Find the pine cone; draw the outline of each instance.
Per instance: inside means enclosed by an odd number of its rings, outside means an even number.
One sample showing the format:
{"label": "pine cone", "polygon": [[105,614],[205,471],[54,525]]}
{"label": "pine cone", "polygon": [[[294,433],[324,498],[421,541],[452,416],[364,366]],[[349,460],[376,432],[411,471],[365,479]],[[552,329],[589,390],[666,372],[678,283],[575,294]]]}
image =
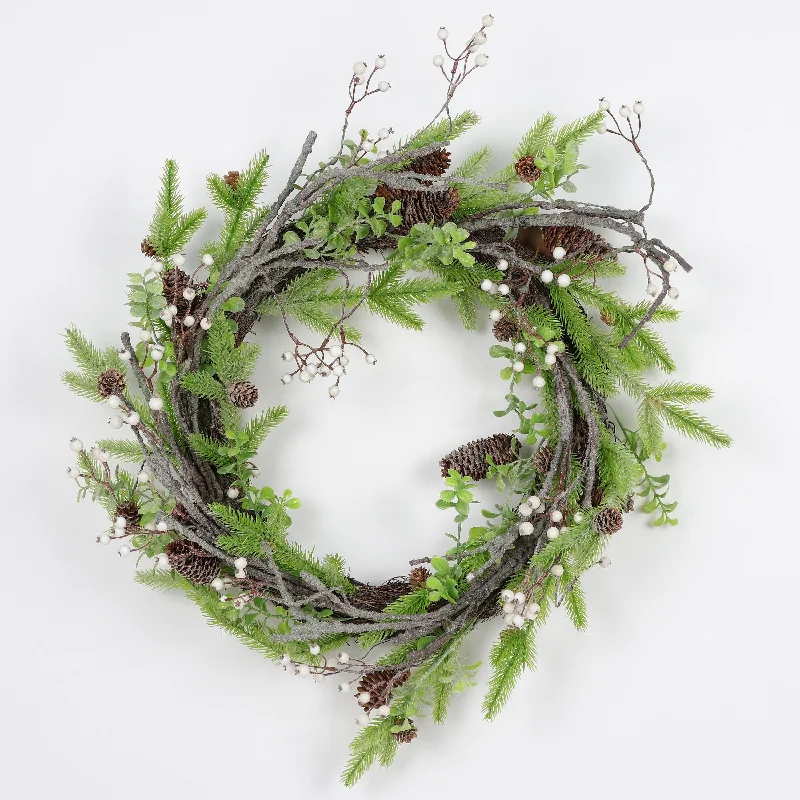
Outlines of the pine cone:
{"label": "pine cone", "polygon": [[[409,719],[408,722],[413,726],[410,728],[393,734],[395,740],[399,743],[411,743],[416,737],[417,739],[418,732],[417,728],[413,725],[413,720]],[[402,724],[403,720],[397,720],[397,725]]]}
{"label": "pine cone", "polygon": [[400,673],[395,670],[379,670],[365,674],[357,686],[356,697],[365,692],[369,694],[369,700],[365,703],[358,702],[368,713],[384,705],[391,705],[392,691],[407,681],[410,676],[410,670]]}
{"label": "pine cone", "polygon": [[591,256],[594,261],[604,257],[610,252],[610,246],[601,236],[586,228],[578,226],[552,226],[541,228],[542,240],[537,249],[537,257],[541,260],[553,261],[552,253],[555,248],[559,246],[565,249],[567,259]]}
{"label": "pine cone", "polygon": [[240,175],[239,171],[232,170],[227,173],[224,177],[224,181],[232,190],[237,191]]}
{"label": "pine cone", "polygon": [[524,156],[515,163],[515,170],[520,180],[527,183],[532,184],[536,183],[541,175],[541,170],[535,164],[535,160],[533,156]]}
{"label": "pine cone", "polygon": [[258,389],[251,383],[247,381],[239,381],[234,383],[230,386],[228,391],[231,402],[238,408],[243,409],[253,407],[258,399]]}
{"label": "pine cone", "polygon": [[425,588],[427,579],[431,576],[431,572],[424,567],[416,567],[409,573],[408,582],[412,589]]}
{"label": "pine cone", "polygon": [[122,373],[115,369],[107,369],[98,375],[97,388],[98,393],[105,398],[115,394],[119,395],[123,393],[125,388],[125,379]]}
{"label": "pine cone", "polygon": [[598,482],[594,485],[591,496],[592,506],[597,507],[601,506],[605,498],[604,492],[602,488]]}
{"label": "pine cone", "polygon": [[141,250],[144,255],[150,258],[155,259],[157,258],[157,252],[155,248],[146,237],[141,244]]}
{"label": "pine cone", "polygon": [[607,326],[611,327],[613,324],[613,318],[605,311],[601,311],[600,318]]}
{"label": "pine cone", "polygon": [[134,527],[138,526],[141,520],[141,516],[138,505],[134,500],[117,505],[115,512],[115,517],[123,517],[126,521],[128,526]]}
{"label": "pine cone", "polygon": [[408,594],[410,587],[406,578],[393,578],[383,584],[377,586],[366,584],[359,584],[353,581],[358,586],[357,591],[348,598],[350,604],[360,609],[380,612],[400,597]]}
{"label": "pine cone", "polygon": [[455,470],[463,476],[469,476],[474,480],[481,480],[487,476],[489,465],[486,459],[487,455],[491,456],[493,462],[497,465],[509,464],[518,459],[515,449],[517,442],[516,438],[509,434],[501,433],[489,437],[472,441],[456,449],[441,459],[442,476],[446,478],[450,469]]}
{"label": "pine cone", "polygon": [[535,471],[544,476],[549,471],[553,456],[552,448],[548,445],[542,445],[535,455],[533,464]]}
{"label": "pine cone", "polygon": [[[174,305],[178,310],[176,316],[181,319],[198,307],[201,301],[200,292],[207,288],[207,282],[192,283],[189,275],[181,269],[176,267],[164,273],[162,277],[163,294],[168,305]],[[187,300],[183,295],[183,291],[190,287],[198,293],[193,300]]]}
{"label": "pine cone", "polygon": [[445,190],[440,192],[407,192],[405,197],[400,198],[403,202],[401,213],[403,218],[404,226],[409,229],[420,222],[437,226],[441,225],[448,220],[460,203],[460,196],[458,190],[453,187],[449,187]]}
{"label": "pine cone", "polygon": [[624,511],[627,513],[634,511],[635,507],[635,502],[633,493],[627,498]]}
{"label": "pine cone", "polygon": [[610,535],[615,533],[620,530],[623,524],[623,517],[622,512],[615,508],[611,507],[605,507],[600,510],[596,516],[594,522],[595,529],[600,533]]}
{"label": "pine cone", "polygon": [[180,575],[195,584],[206,585],[219,576],[220,566],[220,561],[207,553],[197,545],[187,540],[177,540],[169,543],[165,550],[170,566]]}
{"label": "pine cone", "polygon": [[518,332],[518,326],[509,318],[504,317],[494,323],[492,330],[495,337],[498,341],[504,342],[515,338]]}
{"label": "pine cone", "polygon": [[415,173],[436,176],[440,176],[446,173],[451,164],[450,153],[443,149],[441,149],[425,156],[422,156],[411,161],[407,170]]}

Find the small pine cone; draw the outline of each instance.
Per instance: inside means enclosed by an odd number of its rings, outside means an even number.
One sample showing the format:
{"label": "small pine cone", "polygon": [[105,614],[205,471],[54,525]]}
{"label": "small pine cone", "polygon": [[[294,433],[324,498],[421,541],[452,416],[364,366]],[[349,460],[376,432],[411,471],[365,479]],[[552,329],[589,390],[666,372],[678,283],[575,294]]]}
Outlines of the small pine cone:
{"label": "small pine cone", "polygon": [[446,173],[451,164],[450,152],[442,149],[422,157],[412,160],[406,170],[416,173],[435,176],[440,176]]}
{"label": "small pine cone", "polygon": [[613,326],[613,318],[605,311],[601,311],[600,315],[600,319],[609,327]]}
{"label": "small pine cone", "polygon": [[601,506],[605,498],[603,490],[599,483],[596,483],[593,488],[591,496],[592,507],[597,507]]}
{"label": "small pine cone", "polygon": [[98,393],[104,397],[108,397],[112,395],[119,395],[123,393],[125,388],[125,379],[122,373],[115,369],[107,369],[98,375],[97,388]]}
{"label": "small pine cone", "polygon": [[229,388],[229,396],[232,402],[237,408],[243,409],[253,407],[258,399],[258,389],[251,383],[247,381],[239,381],[232,384]]}
{"label": "small pine cone", "polygon": [[553,260],[552,253],[555,248],[561,246],[566,252],[567,259],[590,256],[595,260],[605,257],[610,252],[610,246],[601,236],[586,228],[578,226],[551,226],[541,228],[541,242],[538,247],[538,258],[546,260]]}
{"label": "small pine cone", "polygon": [[[399,743],[411,743],[416,737],[417,739],[418,732],[417,728],[413,724],[413,720],[409,719],[408,722],[413,726],[410,728],[393,734],[395,740]],[[397,724],[402,724],[402,720],[399,720]]]}
{"label": "small pine cone", "polygon": [[369,700],[365,703],[360,703],[364,710],[369,712],[379,708],[384,705],[390,705],[393,690],[407,681],[410,676],[410,670],[401,673],[395,670],[379,670],[365,674],[357,686],[356,697],[365,692],[369,694]]}
{"label": "small pine cone", "polygon": [[148,257],[153,259],[157,258],[157,252],[155,248],[149,240],[146,237],[141,244],[141,250],[144,255]]}
{"label": "small pine cone", "polygon": [[634,495],[632,494],[627,498],[624,511],[627,513],[634,511],[635,507]]}
{"label": "small pine cone", "polygon": [[171,568],[183,577],[195,584],[206,585],[218,577],[220,569],[220,563],[218,559],[210,555],[196,544],[187,540],[177,540],[169,543],[165,550]]}
{"label": "small pine cone", "polygon": [[517,334],[519,329],[513,320],[504,317],[494,323],[492,330],[495,337],[498,341],[504,342],[513,339]]}
{"label": "small pine cone", "polygon": [[552,448],[548,445],[542,445],[535,455],[533,465],[536,472],[542,475],[546,474],[550,468],[553,456]]}
{"label": "small pine cone", "polygon": [[115,512],[115,517],[123,517],[126,521],[128,526],[134,527],[138,526],[141,520],[141,516],[138,505],[135,501],[131,501],[117,505]]}
{"label": "small pine cone", "polygon": [[425,588],[427,579],[431,576],[431,572],[424,567],[416,567],[409,573],[408,582],[412,589]]}
{"label": "small pine cone", "polygon": [[623,524],[623,517],[622,512],[615,508],[611,507],[605,507],[600,510],[596,516],[594,522],[595,529],[600,533],[610,535],[615,533],[620,530]]}
{"label": "small pine cone", "polygon": [[536,183],[541,175],[541,170],[535,164],[535,160],[533,156],[524,156],[515,163],[515,170],[521,181],[531,184]]}
{"label": "small pine cone", "polygon": [[227,173],[224,177],[225,182],[232,190],[237,191],[240,175],[239,171],[232,170]]}
{"label": "small pine cone", "polygon": [[[174,305],[178,309],[177,316],[180,320],[199,306],[202,301],[199,293],[207,288],[207,282],[193,283],[189,275],[181,269],[176,267],[163,274],[162,279],[163,293],[168,305]],[[187,300],[183,295],[185,288],[192,288],[198,293],[193,300]]]}
{"label": "small pine cone", "polygon": [[460,203],[460,196],[458,190],[453,187],[449,187],[445,191],[427,192],[407,192],[404,197],[399,198],[404,202],[401,212],[405,228],[410,228],[419,223],[441,225],[448,220]]}
{"label": "small pine cone", "polygon": [[468,476],[475,480],[481,480],[487,476],[489,465],[485,456],[490,455],[495,465],[502,465],[511,463],[517,460],[516,446],[517,442],[516,438],[509,434],[501,433],[485,438],[472,441],[456,449],[441,459],[442,477],[447,477],[449,470],[455,470],[463,476]]}

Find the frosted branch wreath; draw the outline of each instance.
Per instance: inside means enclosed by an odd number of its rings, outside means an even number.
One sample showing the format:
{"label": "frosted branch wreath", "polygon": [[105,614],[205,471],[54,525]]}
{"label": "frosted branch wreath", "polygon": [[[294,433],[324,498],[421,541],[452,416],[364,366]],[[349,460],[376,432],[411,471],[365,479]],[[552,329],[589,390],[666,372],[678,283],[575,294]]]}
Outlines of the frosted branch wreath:
{"label": "frosted branch wreath", "polygon": [[[200,248],[196,268],[187,273],[184,252],[205,218],[205,210],[183,211],[174,161],[166,164],[154,219],[141,251],[152,260],[144,273],[131,275],[128,300],[138,341],[122,333],[122,349],[98,350],[73,326],[65,336],[79,369],[63,376],[70,389],[113,408],[110,426],[131,431],[133,440],[107,439],[89,447],[73,438],[79,499],[88,495],[107,509],[112,523],[98,542],[120,541],[119,554],[156,559],[136,574],[142,584],[184,590],[210,621],[301,677],[330,678],[357,701],[361,726],[343,780],[353,784],[375,760],[389,764],[399,744],[412,741],[426,709],[441,723],[453,695],[473,684],[478,664],[463,664],[459,652],[465,636],[476,624],[502,614],[505,625],[489,656],[492,672],[483,709],[490,720],[499,712],[522,671],[533,666],[534,633],[553,609],[563,605],[578,628],[586,625],[581,573],[610,561],[601,553],[639,494],[656,525],[677,523],[667,493],[669,476],[653,475],[646,464],[661,459],[664,425],[718,447],[731,444],[728,437],[688,407],[711,397],[708,387],[671,381],[653,387],[643,377],[648,370],[674,371],[672,358],[651,324],[674,321],[679,313],[663,301],[679,296],[672,277],[692,268],[678,252],[647,232],[645,221],[656,184],[639,144],[643,109],[640,101],[614,114],[605,99],[596,112],[558,129],[551,114],[542,116],[523,137],[508,166],[489,178],[481,177],[491,154],[483,147],[453,170],[446,146],[478,121],[470,111],[452,115],[450,102],[466,78],[489,61],[481,50],[494,19],[490,15],[455,55],[446,29],[437,32],[446,53],[433,59],[447,86],[444,105],[429,124],[388,151],[391,129],[348,137],[351,116],[360,102],[391,88],[378,78],[387,60],[354,64],[338,152],[312,169],[307,166],[317,135],[309,132],[283,189],[270,207],[259,204],[269,157],[259,152],[245,170],[207,178],[212,201],[224,213],[220,237]],[[455,516],[444,555],[415,559],[409,574],[376,587],[349,577],[338,554],[320,560],[287,537],[291,513],[301,505],[291,492],[258,486],[253,458],[269,431],[289,413],[279,405],[244,421],[242,411],[256,405],[259,392],[250,380],[260,349],[246,339],[261,316],[279,316],[289,339],[283,383],[329,380],[328,395],[336,399],[354,356],[377,364],[352,324],[361,310],[416,330],[423,325],[413,306],[446,297],[453,300],[467,328],[476,328],[480,308],[488,308],[496,341],[489,355],[508,361],[501,371],[507,406],[494,414],[517,419],[515,429],[459,447],[441,460],[445,484],[436,505]],[[640,210],[562,199],[576,188],[579,146],[597,131],[628,142],[650,176],[650,198]],[[631,304],[598,285],[599,279],[624,273],[622,253],[640,258],[650,300]],[[495,479],[502,499],[469,528],[476,480]],[[621,388],[638,402],[637,426],[626,427],[607,403]],[[130,473],[111,459],[142,464]],[[539,393],[535,403],[522,397],[531,385]],[[598,230],[624,242],[614,246]]]}

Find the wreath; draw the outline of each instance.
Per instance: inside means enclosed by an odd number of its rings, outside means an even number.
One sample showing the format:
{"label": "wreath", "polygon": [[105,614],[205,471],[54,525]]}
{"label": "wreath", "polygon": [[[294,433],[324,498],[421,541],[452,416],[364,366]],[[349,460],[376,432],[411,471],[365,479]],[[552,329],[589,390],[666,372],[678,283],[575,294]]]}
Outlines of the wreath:
{"label": "wreath", "polygon": [[[443,722],[453,695],[474,684],[478,664],[465,664],[459,652],[468,633],[479,623],[501,616],[504,626],[489,655],[491,671],[483,707],[488,720],[498,714],[522,672],[533,667],[535,631],[562,605],[577,629],[587,624],[581,575],[595,565],[610,565],[603,551],[639,495],[655,526],[677,524],[668,495],[669,476],[651,473],[664,448],[664,426],[721,448],[731,439],[689,407],[712,397],[708,387],[670,380],[653,386],[643,376],[655,369],[671,374],[676,366],[654,324],[677,320],[675,274],[692,268],[677,251],[648,233],[645,220],[656,185],[641,146],[642,102],[613,111],[605,98],[596,112],[561,127],[546,113],[525,133],[506,168],[485,178],[490,151],[483,146],[452,169],[449,143],[479,122],[475,113],[450,111],[453,97],[466,78],[489,63],[482,49],[494,19],[487,15],[463,48],[453,48],[447,29],[437,31],[444,54],[432,60],[447,85],[443,105],[430,123],[390,148],[392,129],[349,135],[351,116],[359,104],[391,88],[381,77],[386,57],[353,66],[339,150],[313,167],[308,165],[317,134],[309,133],[281,191],[270,206],[259,203],[267,179],[268,155],[260,151],[244,169],[207,177],[208,192],[224,218],[217,239],[201,246],[190,263],[184,253],[207,216],[204,209],[184,211],[175,161],[166,161],[154,216],[141,249],[149,267],[131,276],[127,300],[137,341],[122,333],[122,348],[98,349],[72,325],[65,339],[78,368],[63,376],[72,391],[112,408],[111,429],[127,429],[133,439],[104,439],[89,447],[72,438],[79,500],[88,496],[109,511],[110,525],[97,542],[119,544],[119,556],[138,556],[137,581],[155,588],[183,590],[209,620],[300,678],[333,679],[341,691],[353,694],[360,724],[342,780],[351,785],[376,761],[388,766],[399,744],[414,741],[421,715]],[[440,460],[445,485],[435,505],[453,515],[452,533],[436,555],[413,560],[408,574],[374,586],[349,575],[339,554],[319,558],[288,535],[299,498],[258,483],[253,458],[267,435],[289,412],[284,404],[246,415],[260,395],[250,379],[261,349],[248,338],[261,316],[279,316],[286,332],[284,384],[325,382],[330,399],[339,397],[349,370],[378,363],[353,324],[362,311],[409,329],[423,328],[415,306],[443,298],[451,299],[468,330],[488,311],[495,340],[488,353],[502,362],[505,405],[494,414],[514,420],[513,430],[461,445]],[[568,199],[580,170],[579,147],[597,132],[630,147],[650,178],[649,198],[640,209],[625,209]],[[634,255],[644,275],[648,299],[631,304],[600,284],[625,272],[621,254]],[[475,481],[493,479],[502,499],[473,519]],[[638,403],[637,423],[623,424],[608,401],[622,390]]]}

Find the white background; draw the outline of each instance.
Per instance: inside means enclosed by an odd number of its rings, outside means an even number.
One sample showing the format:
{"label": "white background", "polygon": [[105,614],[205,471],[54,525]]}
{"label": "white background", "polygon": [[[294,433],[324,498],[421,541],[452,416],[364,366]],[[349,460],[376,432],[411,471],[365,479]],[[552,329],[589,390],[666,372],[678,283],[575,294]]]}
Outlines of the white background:
{"label": "white background", "polygon": [[[0,59],[4,304],[3,433],[3,630],[1,667],[0,794],[10,798],[46,798],[395,797],[445,793],[613,798],[797,797],[798,640],[795,616],[797,444],[794,282],[796,278],[796,169],[790,162],[797,134],[794,43],[784,3],[515,3],[307,2],[4,2]],[[734,450],[720,452],[674,437],[666,460],[682,524],[665,531],[631,518],[611,544],[612,569],[586,576],[591,626],[580,635],[557,613],[539,637],[539,670],[526,676],[496,723],[480,721],[481,687],[458,698],[445,727],[424,724],[418,741],[402,750],[391,772],[376,770],[349,794],[336,782],[355,728],[353,699],[286,675],[205,623],[185,598],[153,593],[130,580],[134,564],[93,543],[105,523],[99,507],[74,504],[74,486],[64,478],[72,434],[88,442],[107,434],[105,410],[67,394],[58,377],[69,364],[58,334],[73,320],[100,345],[119,344],[126,273],[144,267],[138,246],[146,230],[164,157],[178,158],[188,204],[205,203],[204,175],[242,167],[261,146],[272,154],[270,197],[278,191],[308,129],[318,130],[320,158],[335,145],[351,63],[386,53],[393,90],[362,107],[354,124],[409,132],[428,121],[444,90],[431,65],[437,26],[447,23],[457,40],[469,35],[489,10],[497,17],[486,50],[492,60],[460,90],[454,106],[477,109],[485,123],[455,147],[456,158],[487,141],[502,164],[532,119],[548,109],[565,121],[594,109],[598,96],[647,105],[642,144],[659,179],[649,229],[684,253],[697,269],[678,278],[684,320],[666,333],[685,379],[710,383],[718,394],[705,411],[737,439]],[[356,576],[377,581],[402,572],[407,559],[441,548],[447,519],[435,509],[440,455],[470,438],[504,429],[490,414],[502,401],[487,329],[463,335],[449,306],[428,308],[426,335],[395,330],[366,319],[360,325],[380,360],[374,369],[356,361],[335,404],[322,385],[279,387],[281,335],[275,324],[258,328],[265,350],[258,378],[264,404],[288,401],[294,412],[263,449],[264,481],[294,490],[305,502],[292,531],[305,544],[343,553]],[[582,154],[593,169],[580,176],[581,197],[631,207],[643,204],[647,182],[633,155],[616,137],[595,137]],[[467,643],[469,655],[484,659],[499,625],[491,622]],[[644,278],[635,267],[621,290],[631,299],[643,296]],[[214,235],[215,215],[198,241]]]}

